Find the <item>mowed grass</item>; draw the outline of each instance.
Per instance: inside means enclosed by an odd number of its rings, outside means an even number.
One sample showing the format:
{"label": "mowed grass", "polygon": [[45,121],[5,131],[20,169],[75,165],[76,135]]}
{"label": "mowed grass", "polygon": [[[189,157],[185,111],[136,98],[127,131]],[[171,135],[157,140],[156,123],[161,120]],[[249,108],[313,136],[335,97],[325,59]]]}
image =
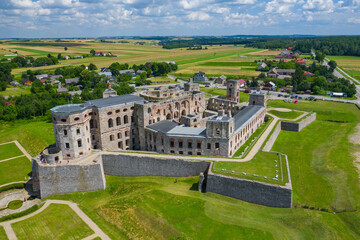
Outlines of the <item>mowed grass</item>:
{"label": "mowed grass", "polygon": [[89,227],[68,205],[58,204],[52,204],[42,212],[28,219],[12,224],[13,229],[16,235],[19,240],[44,240],[48,239],[59,240],[82,239],[95,233]]}
{"label": "mowed grass", "polygon": [[0,96],[18,96],[22,95],[31,94],[30,89],[31,88],[15,87],[10,87],[8,88],[4,91],[0,91]]}
{"label": "mowed grass", "polygon": [[[216,96],[226,96],[226,89],[215,88],[209,87],[200,87],[200,91],[202,91],[206,93],[207,97]],[[248,102],[249,100],[250,95],[248,93],[240,92],[240,98],[239,102]]]}
{"label": "mowed grass", "polygon": [[31,163],[28,158],[24,157],[21,157],[2,162],[0,162],[0,185],[6,184],[8,183],[20,181],[24,181],[26,176],[27,178],[31,171]]}
{"label": "mowed grass", "polygon": [[49,198],[69,200],[77,202],[82,210],[95,221],[100,228],[112,239],[226,239],[358,239],[360,235],[359,212],[335,214],[307,209],[290,209],[272,208],[248,203],[231,198],[211,193],[201,193],[197,191],[198,177],[190,178],[178,178],[175,184],[174,178],[158,177],[120,177],[106,176],[107,189],[103,191],[57,195]]}
{"label": "mowed grass", "polygon": [[[344,211],[358,211],[360,207],[359,201],[360,197],[359,175],[354,164],[355,158],[353,154],[359,148],[348,141],[349,137],[353,132],[360,119],[360,112],[354,105],[350,104],[327,102],[310,102],[312,103],[291,104],[286,107],[301,110],[312,110],[317,112],[317,120],[305,128],[299,133],[294,132],[282,131],[274,145],[272,150],[281,152],[288,155],[293,188],[293,202],[296,207],[306,206],[326,209],[337,212]],[[273,107],[284,107],[284,104],[279,101],[272,101],[268,104]]]}
{"label": "mowed grass", "polygon": [[[258,152],[252,160],[245,162],[226,162],[224,161],[214,162],[212,172],[223,175],[236,177],[276,184],[284,185],[288,181],[287,175],[286,166],[284,157],[281,157],[274,153],[264,152]],[[279,180],[273,180],[276,176],[278,174]],[[246,175],[242,174],[246,172]],[[254,176],[254,174],[257,175],[259,176]]]}
{"label": "mowed grass", "polygon": [[51,144],[55,143],[55,139],[53,131],[53,126],[51,122],[31,120],[29,121],[22,120],[24,121],[17,121],[9,123],[4,122],[0,124],[0,143],[4,143],[16,140],[22,145],[31,156],[35,156],[39,154],[44,148]]}
{"label": "mowed grass", "polygon": [[9,144],[0,145],[0,161],[6,159],[18,156],[23,155],[23,154],[19,148],[17,147],[15,143],[7,143]]}
{"label": "mowed grass", "polygon": [[3,227],[1,225],[0,227],[0,239],[5,240],[9,239],[8,238],[6,233]]}
{"label": "mowed grass", "polygon": [[35,53],[41,55],[54,54],[54,52],[50,52],[38,50],[29,48],[22,48],[16,47],[18,48],[14,48],[12,49],[17,50],[31,53]]}
{"label": "mowed grass", "polygon": [[284,112],[275,110],[271,110],[267,112],[269,112],[269,113],[274,115],[280,118],[285,119],[295,119],[303,114],[303,112],[293,111],[295,110],[293,110],[289,112]]}

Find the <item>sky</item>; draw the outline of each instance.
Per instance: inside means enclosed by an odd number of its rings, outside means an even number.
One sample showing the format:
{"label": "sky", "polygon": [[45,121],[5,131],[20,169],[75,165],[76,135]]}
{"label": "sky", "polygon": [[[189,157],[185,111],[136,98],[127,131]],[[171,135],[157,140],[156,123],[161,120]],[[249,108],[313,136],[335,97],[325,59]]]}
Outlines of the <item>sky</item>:
{"label": "sky", "polygon": [[129,36],[212,36],[235,35],[283,35],[300,34],[323,35],[360,35],[360,0],[272,0],[268,1],[256,0],[110,0],[0,0],[0,38],[59,38],[82,37]]}

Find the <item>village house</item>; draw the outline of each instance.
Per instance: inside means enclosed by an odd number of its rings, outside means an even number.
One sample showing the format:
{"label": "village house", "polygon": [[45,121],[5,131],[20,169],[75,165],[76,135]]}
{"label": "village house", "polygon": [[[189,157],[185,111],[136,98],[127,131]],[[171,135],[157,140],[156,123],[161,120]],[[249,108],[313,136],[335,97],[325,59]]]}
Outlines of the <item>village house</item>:
{"label": "village house", "polygon": [[268,76],[271,78],[280,78],[278,79],[291,78],[295,73],[295,69],[283,69],[273,68],[268,72]]}
{"label": "village house", "polygon": [[219,84],[224,85],[226,82],[226,78],[227,80],[226,76],[223,75],[219,76],[221,77],[215,78],[214,82],[215,84]]}
{"label": "village house", "polygon": [[246,85],[246,81],[244,79],[240,79],[239,82],[239,86],[240,88],[244,88]]}
{"label": "village house", "polygon": [[262,70],[266,68],[267,66],[267,64],[263,62],[258,65],[257,70]]}
{"label": "village house", "polygon": [[201,71],[199,73],[195,73],[193,79],[194,82],[204,82],[208,80],[208,79],[205,73]]}
{"label": "village house", "polygon": [[70,85],[74,84],[74,85],[78,83],[79,82],[79,78],[72,78],[68,79],[65,79],[65,83],[66,85]]}

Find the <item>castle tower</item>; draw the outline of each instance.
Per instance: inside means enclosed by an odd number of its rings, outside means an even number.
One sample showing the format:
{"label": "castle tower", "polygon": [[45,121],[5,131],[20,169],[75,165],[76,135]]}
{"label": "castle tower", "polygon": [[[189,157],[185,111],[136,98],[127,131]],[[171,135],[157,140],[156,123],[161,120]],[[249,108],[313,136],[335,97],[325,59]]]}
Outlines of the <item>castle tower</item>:
{"label": "castle tower", "polygon": [[251,93],[250,96],[249,101],[249,105],[257,105],[261,106],[266,107],[266,94],[261,92],[257,92],[255,93]]}
{"label": "castle tower", "polygon": [[231,101],[238,102],[239,102],[240,93],[239,86],[239,81],[237,80],[232,79],[228,79],[227,82],[227,90],[226,99]]}
{"label": "castle tower", "polygon": [[109,98],[107,97],[117,96],[117,92],[116,91],[112,89],[111,84],[112,83],[108,82],[108,87],[103,93],[103,98]]}
{"label": "castle tower", "polygon": [[208,120],[206,123],[206,134],[208,138],[229,139],[232,135],[234,131],[234,118],[226,116],[225,115],[224,110],[220,109],[218,113],[218,116],[214,116],[213,118]]}

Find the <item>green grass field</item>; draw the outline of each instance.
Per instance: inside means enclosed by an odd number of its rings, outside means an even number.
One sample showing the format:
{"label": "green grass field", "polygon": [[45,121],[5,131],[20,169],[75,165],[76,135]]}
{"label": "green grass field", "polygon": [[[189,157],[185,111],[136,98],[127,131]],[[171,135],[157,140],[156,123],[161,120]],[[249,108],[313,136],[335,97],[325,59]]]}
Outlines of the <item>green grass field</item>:
{"label": "green grass field", "polygon": [[9,239],[8,238],[3,227],[1,225],[0,228],[0,239],[5,240]]}
{"label": "green grass field", "polygon": [[[215,88],[207,87],[200,87],[200,91],[206,92],[205,93],[207,98],[208,97],[217,96],[217,95],[222,96],[226,96],[226,89]],[[240,102],[247,102],[249,101],[249,97],[250,95],[248,93],[240,92]]]}
{"label": "green grass field", "polygon": [[69,206],[60,204],[52,204],[42,212],[28,219],[12,224],[13,229],[16,235],[19,240],[41,240],[52,239],[56,240],[69,239],[82,239],[94,233],[81,219]]}
{"label": "green grass field", "polygon": [[303,114],[302,112],[294,111],[293,110],[289,112],[284,112],[275,110],[272,110],[268,111],[269,113],[274,115],[280,118],[285,119],[295,119]]}
{"label": "green grass field", "polygon": [[0,143],[3,143],[15,140],[18,140],[19,142],[26,150],[31,156],[35,156],[40,153],[43,149],[49,145],[54,143],[55,139],[53,131],[53,127],[51,121],[50,123],[43,121],[25,121],[16,121],[12,123],[4,123],[4,122],[0,124]]}
{"label": "green grass field", "polygon": [[[213,173],[221,174],[222,175],[231,176],[264,182],[275,184],[283,185],[288,182],[285,160],[285,158],[281,157],[274,153],[262,152],[258,152],[255,156],[251,161],[245,162],[214,162],[213,169]],[[277,175],[279,175],[279,180],[271,180]],[[254,174],[259,175],[254,177]],[[277,169],[278,173],[275,173]],[[243,174],[245,171],[246,175]]]}
{"label": "green grass field", "polygon": [[248,203],[211,193],[201,193],[197,191],[198,178],[177,178],[178,182],[174,184],[174,178],[156,177],[117,177],[107,176],[107,189],[103,191],[84,193],[77,193],[53,196],[49,198],[71,200],[78,203],[83,211],[95,221],[103,231],[107,233],[111,239],[201,239],[357,239],[360,235],[359,212],[336,214],[307,209],[290,209],[272,208]]}
{"label": "green grass field", "polygon": [[0,161],[6,159],[18,156],[23,155],[23,154],[20,150],[16,145],[15,143],[7,143],[9,144],[0,145]]}
{"label": "green grass field", "polygon": [[30,89],[31,88],[17,87],[10,87],[8,88],[4,91],[0,91],[0,96],[18,96],[22,95],[31,94]]}
{"label": "green grass field", "polygon": [[31,162],[25,157],[20,157],[8,161],[0,162],[0,185],[2,185],[8,183],[19,181],[24,181],[25,179],[31,171]]}

